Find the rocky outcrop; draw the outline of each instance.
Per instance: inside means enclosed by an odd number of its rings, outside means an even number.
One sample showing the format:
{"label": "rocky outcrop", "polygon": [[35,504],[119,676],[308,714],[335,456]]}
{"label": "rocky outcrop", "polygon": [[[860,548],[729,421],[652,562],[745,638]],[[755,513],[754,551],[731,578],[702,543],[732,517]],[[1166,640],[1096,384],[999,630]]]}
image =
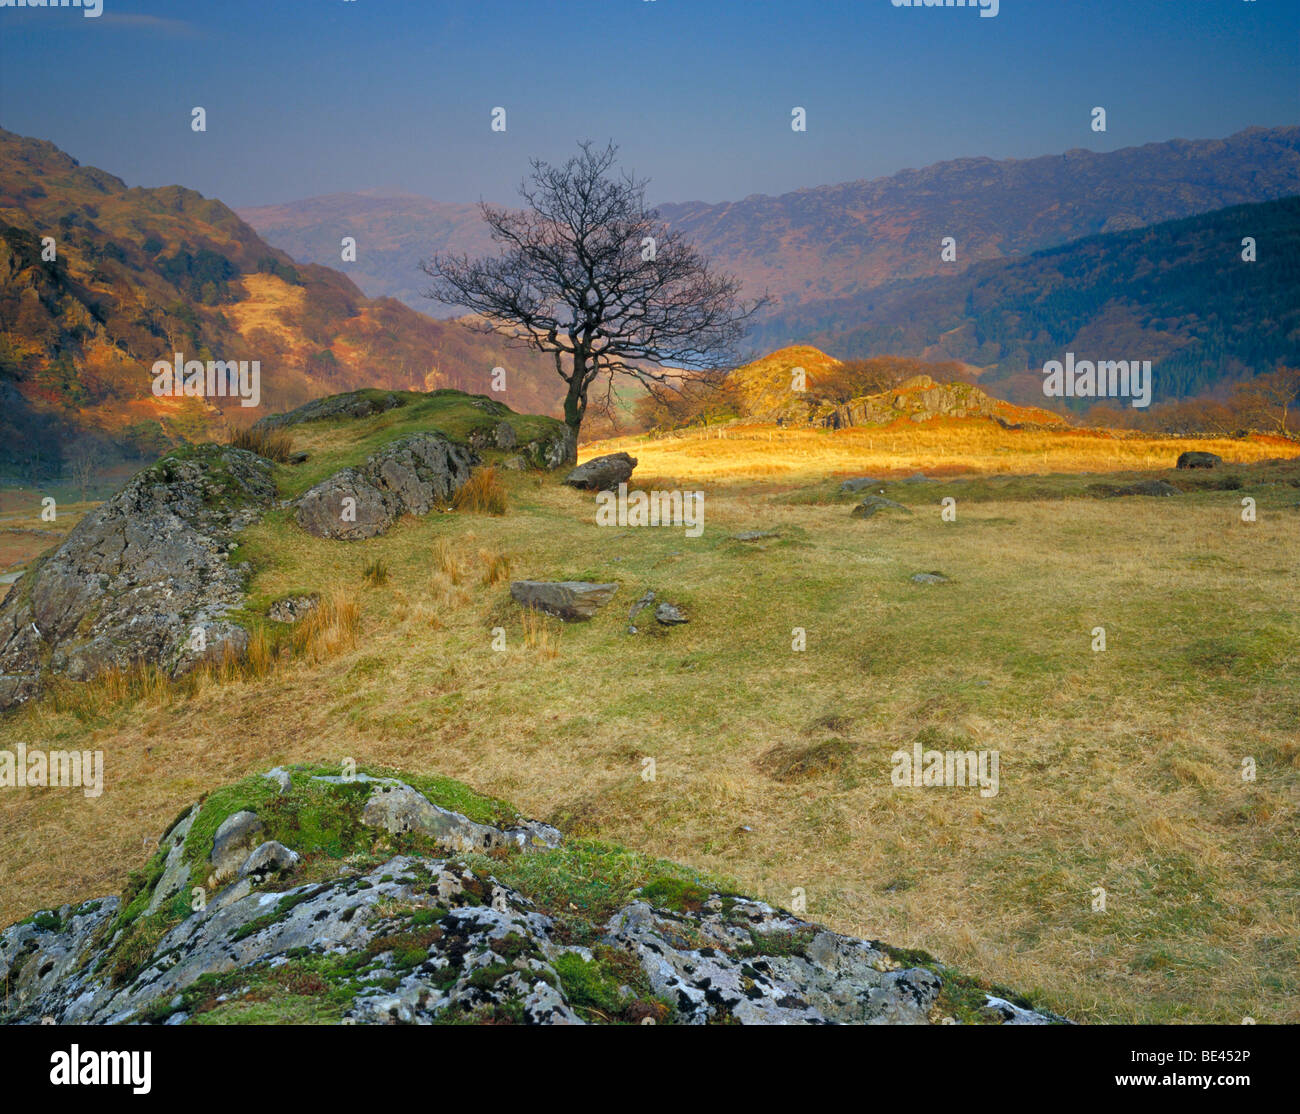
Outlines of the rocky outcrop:
{"label": "rocky outcrop", "polygon": [[448,503],[470,475],[480,458],[471,448],[453,443],[440,433],[426,432],[399,438],[369,457],[361,467],[341,469],[299,496],[295,503],[295,518],[299,526],[315,537],[349,540],[368,538],[385,532],[404,514],[425,515],[437,505]]}
{"label": "rocky outcrop", "polygon": [[511,597],[520,605],[544,612],[566,621],[583,621],[591,619],[612,597],[619,585],[615,583],[602,584],[572,581],[555,582],[517,581],[511,584]]}
{"label": "rocky outcrop", "polygon": [[1216,454],[1200,451],[1189,451],[1181,454],[1178,458],[1176,466],[1179,469],[1215,468],[1223,464],[1223,459]]}
{"label": "rocky outcrop", "polygon": [[[544,433],[523,440],[512,420],[518,421],[519,415],[499,401],[483,396],[465,395],[458,391],[440,390],[428,393],[367,389],[316,399],[288,412],[269,416],[258,421],[254,428],[276,430],[323,420],[363,419],[413,405],[437,396],[458,399],[463,407],[482,414],[463,437],[470,448],[480,451],[487,449],[514,450],[516,454],[503,464],[511,468],[556,469],[570,460],[572,452],[571,436],[562,424],[553,420],[544,421]],[[536,418],[528,420],[528,428],[534,429],[538,423]]]}
{"label": "rocky outcrop", "polygon": [[825,406],[813,413],[811,420],[828,428],[838,429],[856,426],[889,424],[903,417],[917,423],[939,418],[993,418],[998,408],[997,401],[978,388],[964,383],[938,384],[928,376],[920,375],[906,381],[894,389],[881,394],[861,397],[840,405]]}
{"label": "rocky outcrop", "polygon": [[254,429],[276,430],[319,420],[338,418],[363,418],[383,413],[408,404],[416,396],[394,391],[363,390],[334,395],[313,400],[291,411],[267,416],[255,423]]}
{"label": "rocky outcrop", "polygon": [[[603,879],[597,846],[583,849],[577,866],[584,895],[622,886],[622,895],[589,920],[566,896],[576,864],[560,853],[561,834],[537,822],[486,823],[445,808],[401,778],[361,774],[344,778],[297,766],[248,779],[194,807],[168,832],[151,864],[118,896],[40,912],[0,933],[0,1023],[187,1023],[206,1013],[239,1020],[301,1021],[306,1008],[313,1021],[386,1024],[471,1020],[547,1024],[613,1020],[689,1024],[919,1024],[940,1023],[1045,1024],[1062,1020],[1008,994],[963,977],[926,956],[839,934],[754,900],[673,878],[657,878],[630,893],[616,871]],[[201,894],[218,882],[201,864],[232,861],[244,856],[230,883],[194,903],[186,886]]]}
{"label": "rocky outcrop", "polygon": [[118,494],[86,515],[56,550],[36,564],[0,606],[0,709],[36,696],[51,673],[82,682],[109,668],[152,662],[174,677],[205,660],[219,660],[227,651],[241,654],[248,644],[247,630],[225,617],[243,602],[248,567],[234,560],[237,532],[272,506],[276,495],[269,462],[245,450],[204,444],[169,456],[134,476]]}
{"label": "rocky outcrop", "polygon": [[620,452],[594,458],[585,462],[572,470],[563,482],[568,485],[582,490],[595,491],[616,491],[620,485],[629,481],[638,461],[625,452]]}

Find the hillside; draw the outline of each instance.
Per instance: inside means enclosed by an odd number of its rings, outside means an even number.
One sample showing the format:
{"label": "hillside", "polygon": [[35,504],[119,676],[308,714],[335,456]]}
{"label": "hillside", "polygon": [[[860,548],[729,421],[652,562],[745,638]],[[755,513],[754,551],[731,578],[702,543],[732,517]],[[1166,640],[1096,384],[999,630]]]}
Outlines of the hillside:
{"label": "hillside", "polygon": [[[170,444],[222,435],[227,427],[334,392],[360,386],[428,389],[447,385],[486,391],[494,365],[510,370],[505,397],[521,409],[548,410],[556,399],[554,370],[532,356],[454,323],[435,321],[389,298],[369,299],[344,275],[327,267],[299,263],[267,244],[225,205],[182,187],[134,189],[109,173],[81,165],[51,144],[0,131],[0,435],[0,471],[16,470],[31,479],[54,471],[71,450],[75,431],[87,431],[131,454],[153,456]],[[232,399],[153,397],[150,368],[179,351],[188,359],[260,361],[260,403],[251,409]],[[52,239],[56,258],[46,259],[47,237]]]}
{"label": "hillside", "polygon": [[[1026,403],[1042,399],[1041,364],[1070,350],[1097,358],[1152,359],[1156,401],[1190,396],[1283,363],[1300,363],[1300,199],[1300,195],[1255,205],[1239,206],[1135,230],[1081,239],[1016,260],[976,264],[957,276],[926,279],[806,310],[789,317],[787,326],[846,358],[898,352],[934,360],[959,360],[983,370],[979,381]],[[1242,261],[1242,239],[1248,235],[1257,241],[1257,262]]]}
{"label": "hillside", "polygon": [[[877,179],[817,187],[775,197],[757,196],[719,205],[695,203],[660,206],[664,217],[694,240],[720,266],[741,276],[751,290],[770,289],[776,300],[770,316],[911,278],[943,274],[951,265],[940,261],[941,238],[957,239],[957,267],[1023,254],[1089,235],[1136,228],[1232,205],[1264,201],[1300,192],[1300,128],[1249,129],[1222,140],[1175,140],[1101,153],[1081,149],[1026,160],[960,159]],[[788,344],[792,334],[775,322],[759,336],[761,344]]]}
{"label": "hillside", "polygon": [[[1270,200],[1300,192],[1300,127],[1245,130],[1226,139],[1169,141],[1102,153],[1078,149],[1027,160],[961,159],[887,176],[717,204],[696,202],[659,204],[662,217],[689,236],[719,268],[739,275],[751,291],[770,290],[775,301],[754,339],[758,347],[773,348],[814,338],[784,321],[785,314],[912,278],[942,274],[954,265],[940,262],[940,238],[951,235],[958,241],[957,268],[1027,253],[1090,235],[1132,229],[1233,205]],[[419,295],[418,261],[439,249],[483,254],[491,248],[471,208],[375,190],[241,210],[241,215],[271,242],[300,258],[337,267],[341,235],[355,235],[360,245],[355,277],[368,294],[396,296],[419,309],[430,307]],[[830,322],[838,329],[853,325],[852,318]]]}
{"label": "hillside", "polygon": [[[1193,441],[1005,428],[969,418],[851,429],[736,427],[633,441],[635,488],[703,490],[703,531],[600,526],[591,495],[508,461],[556,422],[500,413],[483,398],[375,392],[346,397],[277,425],[303,463],[254,462],[244,450],[197,446],[145,470],[150,497],[193,510],[208,563],[225,553],[246,580],[224,621],[248,632],[246,658],[184,672],[111,670],[85,683],[56,684],[0,716],[0,751],[80,749],[105,755],[103,794],[16,787],[0,794],[0,824],[10,836],[0,924],[28,917],[0,942],[22,1017],[105,1018],[137,1009],[144,1020],[333,1020],[439,1012],[444,998],[519,1019],[517,995],[491,1001],[507,962],[542,957],[575,1013],[617,973],[636,992],[597,1009],[654,1008],[660,992],[610,951],[611,920],[639,901],[670,913],[688,941],[738,907],[719,898],[741,893],[848,938],[890,941],[903,968],[931,967],[920,948],[973,979],[1017,987],[1039,1008],[1080,1021],[1284,1022],[1297,1019],[1296,908],[1286,881],[1296,838],[1296,610],[1291,586],[1300,484],[1294,445],[1275,439]],[[559,848],[478,856],[460,877],[472,896],[494,876],[511,919],[525,897],[558,928],[519,933],[499,962],[453,946],[476,901],[411,899],[407,870],[461,857],[364,824],[374,785],[316,782],[349,759],[505,836],[532,816],[564,834]],[[311,533],[299,514],[312,492],[362,482],[376,457],[439,433],[500,465],[504,514],[433,506],[356,541]],[[111,591],[33,570],[15,588],[36,597],[47,664],[66,667],[96,630],[60,586],[85,585],[79,606],[140,610],[140,577],[161,575],[159,556],[182,539],[143,525]],[[1000,753],[1000,788],[898,786],[892,756],[915,748]],[[519,580],[613,584],[611,601],[588,621],[565,623],[519,606],[510,585]],[[270,846],[251,864],[216,853],[215,834],[237,811],[257,814]],[[90,533],[118,520],[110,500],[42,568],[114,558]],[[686,623],[629,622],[629,609],[650,590],[685,614]],[[707,959],[728,969],[733,957],[783,964],[747,934]],[[1220,453],[1224,467],[1187,473],[1172,467],[1184,447]],[[793,963],[809,930],[744,906],[785,931],[777,950]],[[207,897],[206,918],[174,899],[183,867]],[[872,518],[855,517],[864,472],[890,507]],[[402,791],[394,815],[439,826],[438,815]],[[310,925],[340,936],[346,956],[310,952]],[[549,945],[591,949],[596,969],[545,956]],[[234,537],[202,522],[223,507],[249,521]],[[208,885],[228,857],[252,890]],[[1116,580],[1115,537],[1140,557]],[[1106,654],[1088,650],[1095,625],[1111,634]],[[93,937],[106,923],[124,930],[115,948]],[[1091,905],[1096,886],[1113,895],[1105,917]],[[1256,759],[1257,781],[1240,778],[1242,754]],[[1123,494],[1153,481],[1168,498]],[[204,801],[182,840],[175,823]],[[211,979],[179,986],[211,962]]]}

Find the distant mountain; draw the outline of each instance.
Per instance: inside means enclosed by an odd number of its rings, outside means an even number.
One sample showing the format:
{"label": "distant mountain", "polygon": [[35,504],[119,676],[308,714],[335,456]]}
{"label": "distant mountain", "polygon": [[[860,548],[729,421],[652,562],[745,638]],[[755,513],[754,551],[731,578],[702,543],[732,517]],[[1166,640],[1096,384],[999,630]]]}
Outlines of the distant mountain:
{"label": "distant mountain", "polygon": [[[716,265],[740,276],[751,291],[769,290],[775,301],[753,340],[757,348],[767,349],[811,339],[792,330],[786,315],[802,307],[835,301],[903,280],[952,272],[939,256],[943,236],[955,238],[958,270],[979,262],[1024,254],[1090,235],[1133,229],[1234,205],[1266,201],[1300,192],[1300,127],[1246,130],[1223,140],[1176,140],[1103,153],[1080,150],[1025,160],[961,159],[883,177],[719,204],[676,203],[659,206],[664,219],[690,236]],[[409,195],[371,191],[242,210],[240,214],[271,242],[300,258],[338,267],[342,236],[358,238],[358,262],[342,266],[369,295],[392,295],[419,309],[437,313],[437,306],[420,297],[419,260],[439,250],[484,254],[491,248],[473,206],[441,204]]]}
{"label": "distant mountain", "polygon": [[[1192,396],[1279,365],[1300,365],[1300,195],[1259,204],[1233,207],[1132,231],[1085,238],[1016,260],[980,263],[955,276],[921,280],[791,312],[784,326],[844,359],[889,353],[962,362],[982,370],[980,384],[1022,402],[1041,401],[1042,364],[1073,350],[1081,359],[1152,359],[1156,401]],[[1242,260],[1244,238],[1255,239],[1256,262]]]}
{"label": "distant mountain", "polygon": [[[393,299],[368,299],[343,273],[321,266],[299,263],[264,241],[228,207],[185,188],[134,189],[102,170],[82,166],[50,143],[0,132],[0,467],[32,477],[55,470],[78,434],[92,433],[128,452],[149,455],[177,442],[220,436],[226,428],[319,396],[363,386],[425,389],[444,385],[485,392],[495,365],[507,368],[505,401],[518,410],[550,410],[558,403],[560,383],[549,363],[457,323],[432,320]],[[179,352],[187,359],[260,361],[260,406],[244,409],[235,399],[159,398],[152,393],[151,367]]]}
{"label": "distant mountain", "polygon": [[[836,299],[906,279],[950,272],[953,265],[940,260],[943,237],[956,240],[956,267],[1028,253],[1085,236],[1132,229],[1237,204],[1258,202],[1300,193],[1300,127],[1245,130],[1225,140],[1173,141],[1103,153],[1080,150],[1025,160],[960,159],[873,180],[802,190],[776,197],[756,196],[730,204],[661,205],[662,216],[694,240],[716,264],[741,276],[752,290],[768,288],[776,298],[772,318],[796,306]],[[768,347],[803,338],[764,331],[759,342]]]}
{"label": "distant mountain", "polygon": [[[367,295],[394,297],[412,307],[435,316],[449,316],[452,311],[420,296],[427,284],[418,264],[434,252],[464,253],[475,256],[492,253],[493,246],[477,206],[439,202],[407,193],[370,190],[316,197],[281,205],[241,208],[237,213],[263,236],[296,259],[312,261],[343,270]],[[342,262],[342,240],[349,235],[357,241],[356,262]]]}

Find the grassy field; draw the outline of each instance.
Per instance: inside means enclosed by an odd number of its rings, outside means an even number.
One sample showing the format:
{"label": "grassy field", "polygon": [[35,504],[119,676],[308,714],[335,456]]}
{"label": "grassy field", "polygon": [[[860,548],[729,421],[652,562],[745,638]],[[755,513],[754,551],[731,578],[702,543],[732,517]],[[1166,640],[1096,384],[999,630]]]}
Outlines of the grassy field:
{"label": "grassy field", "polygon": [[[48,699],[0,720],[0,743],[104,750],[107,790],[95,801],[75,791],[9,791],[0,796],[0,924],[42,905],[114,892],[179,809],[205,791],[282,762],[358,760],[456,778],[570,830],[690,865],[786,908],[803,889],[809,917],[839,930],[921,949],[1081,1021],[1300,1022],[1300,592],[1300,464],[1286,443],[1144,441],[1077,434],[1013,433],[970,424],[834,434],[754,428],[718,436],[602,443],[582,455],[625,447],[641,460],[637,482],[704,490],[705,531],[596,527],[593,498],[537,474],[507,474],[510,511],[502,517],[438,512],[363,543],[311,539],[279,511],[245,533],[242,551],[256,562],[250,612],[308,586],[358,603],[358,636],[320,660],[275,660],[251,676],[118,698]],[[893,786],[891,754],[920,740],[926,748],[999,751],[1000,792]],[[507,578],[617,580],[615,600],[591,623],[567,625],[522,614],[509,599]],[[836,477],[867,474],[896,480],[921,468],[944,482],[881,486],[913,511],[854,520]],[[688,612],[688,625],[628,632],[628,608],[649,587]],[[294,433],[314,454],[343,453],[371,435],[341,428]],[[1187,489],[1175,498],[1104,497],[1106,487],[1159,475]],[[1238,462],[1212,474],[1167,471],[1183,447],[1205,448]],[[919,571],[942,571],[946,584],[913,584]],[[733,533],[776,530],[777,536],[742,543]],[[1242,522],[1242,498],[1256,500],[1257,522]],[[299,490],[304,480],[280,468],[283,490]],[[944,497],[956,499],[956,522],[940,517]],[[806,650],[791,649],[795,627],[806,631]],[[1094,628],[1105,627],[1106,651],[1094,651]]]}

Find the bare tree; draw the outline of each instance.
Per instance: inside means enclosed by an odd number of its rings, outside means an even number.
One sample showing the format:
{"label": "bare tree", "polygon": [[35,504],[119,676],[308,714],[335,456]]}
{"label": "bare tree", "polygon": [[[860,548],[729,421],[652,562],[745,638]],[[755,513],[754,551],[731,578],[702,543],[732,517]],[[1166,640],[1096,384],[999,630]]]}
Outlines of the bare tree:
{"label": "bare tree", "polygon": [[72,480],[80,490],[82,503],[86,501],[89,487],[97,476],[103,463],[103,451],[99,444],[83,436],[74,443],[66,458],[65,467]]}
{"label": "bare tree", "polygon": [[677,232],[670,231],[644,203],[645,182],[614,171],[617,148],[611,143],[602,150],[581,142],[579,155],[558,167],[534,159],[531,176],[519,188],[526,207],[515,211],[483,204],[479,208],[501,255],[485,259],[440,255],[422,263],[420,268],[435,281],[424,296],[480,314],[487,328],[554,357],[556,372],[567,385],[563,411],[569,433],[568,458],[576,459],[577,440],[593,385],[603,378],[603,404],[609,406],[617,374],[637,380],[653,394],[681,389],[681,368],[700,380],[734,365],[746,321],[766,299],[746,303],[739,300],[739,280],[712,272],[703,257]]}
{"label": "bare tree", "polygon": [[1238,385],[1234,400],[1248,421],[1257,422],[1266,429],[1286,437],[1291,436],[1290,423],[1290,409],[1300,398],[1300,369],[1279,366],[1275,371],[1260,375]]}

